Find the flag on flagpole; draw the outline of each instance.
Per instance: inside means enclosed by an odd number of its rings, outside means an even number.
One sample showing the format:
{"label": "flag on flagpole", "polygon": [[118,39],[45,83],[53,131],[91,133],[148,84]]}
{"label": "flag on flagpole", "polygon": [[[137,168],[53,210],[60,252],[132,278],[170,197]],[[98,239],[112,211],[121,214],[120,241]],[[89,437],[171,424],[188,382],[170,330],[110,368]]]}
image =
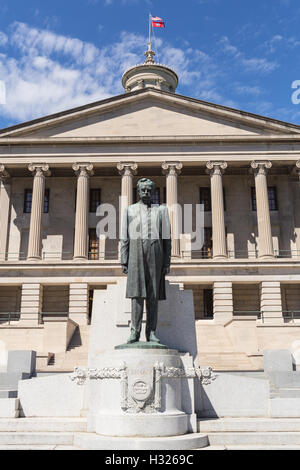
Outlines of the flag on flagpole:
{"label": "flag on flagpole", "polygon": [[162,18],[157,17],[153,17],[151,18],[152,20],[152,26],[155,27],[163,28],[165,27],[165,23]]}

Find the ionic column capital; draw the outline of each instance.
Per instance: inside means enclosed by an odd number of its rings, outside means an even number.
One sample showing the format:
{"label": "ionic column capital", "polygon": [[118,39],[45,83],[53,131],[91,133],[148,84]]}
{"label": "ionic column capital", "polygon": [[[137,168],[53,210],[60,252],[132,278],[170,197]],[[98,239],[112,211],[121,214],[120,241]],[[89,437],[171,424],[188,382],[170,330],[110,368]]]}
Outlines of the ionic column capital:
{"label": "ionic column capital", "polygon": [[91,163],[74,163],[72,166],[72,168],[77,176],[81,176],[86,177],[91,176],[94,174],[93,171],[93,164]]}
{"label": "ionic column capital", "polygon": [[10,176],[6,169],[4,164],[0,164],[0,180],[3,181],[4,181],[10,177]]}
{"label": "ionic column capital", "polygon": [[217,174],[222,175],[223,173],[226,169],[228,165],[227,166],[227,162],[223,161],[209,161],[206,163],[206,167],[211,176]]}
{"label": "ionic column capital", "polygon": [[138,165],[134,162],[120,162],[117,164],[117,168],[121,176],[132,176],[136,175],[138,167]]}
{"label": "ionic column capital", "polygon": [[183,167],[182,163],[177,161],[175,162],[171,162],[171,161],[169,162],[165,162],[162,164],[163,174],[176,176],[179,175],[180,175],[182,167]]}
{"label": "ionic column capital", "polygon": [[49,170],[49,165],[46,163],[31,163],[28,165],[28,169],[29,171],[34,173],[34,176],[50,176],[51,172]]}
{"label": "ionic column capital", "polygon": [[267,174],[267,170],[271,168],[272,167],[272,163],[269,161],[268,160],[264,161],[257,161],[255,160],[251,162],[251,167],[254,172],[254,174],[265,175]]}

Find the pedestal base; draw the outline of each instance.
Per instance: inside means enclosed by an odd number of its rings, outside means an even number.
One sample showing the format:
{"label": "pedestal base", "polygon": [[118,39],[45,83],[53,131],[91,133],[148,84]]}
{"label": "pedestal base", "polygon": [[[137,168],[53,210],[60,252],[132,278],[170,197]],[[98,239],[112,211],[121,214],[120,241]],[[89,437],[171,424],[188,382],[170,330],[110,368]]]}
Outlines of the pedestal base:
{"label": "pedestal base", "polygon": [[185,450],[198,449],[209,446],[208,435],[199,433],[187,434],[182,436],[168,437],[142,438],[138,437],[132,438],[101,436],[91,433],[76,433],[74,439],[74,445],[85,450]]}
{"label": "pedestal base", "polygon": [[174,436],[186,434],[188,427],[188,417],[184,412],[171,414],[170,413],[150,414],[143,413],[131,414],[120,414],[116,415],[101,413],[97,413],[96,432],[97,434],[122,437],[135,436],[143,437],[170,436]]}
{"label": "pedestal base", "polygon": [[[194,375],[188,375],[183,363],[182,357],[178,351],[169,349],[139,348],[130,347],[106,352],[97,359],[89,373],[89,395],[88,432],[95,432],[100,435],[119,437],[159,437],[183,435],[195,428],[191,423],[197,420],[191,406],[188,408],[192,411],[187,412],[187,404],[193,403],[194,398],[190,394],[188,381]],[[189,373],[194,370],[192,366],[192,359],[189,355]]]}

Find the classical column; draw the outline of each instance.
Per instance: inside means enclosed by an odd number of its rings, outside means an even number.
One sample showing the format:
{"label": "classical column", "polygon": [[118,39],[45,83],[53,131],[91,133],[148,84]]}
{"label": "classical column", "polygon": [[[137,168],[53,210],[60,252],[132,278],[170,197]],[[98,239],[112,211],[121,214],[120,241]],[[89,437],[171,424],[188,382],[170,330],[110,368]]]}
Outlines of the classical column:
{"label": "classical column", "polygon": [[89,199],[89,176],[92,175],[93,165],[90,163],[75,163],[72,167],[77,176],[77,190],[76,207],[75,226],[74,249],[73,259],[88,259],[88,221]]}
{"label": "classical column", "polygon": [[270,259],[274,258],[274,254],[269,207],[267,180],[267,170],[271,168],[272,164],[270,161],[252,161],[251,166],[254,171],[255,179],[256,201],[258,232],[258,238],[259,258],[266,259]]}
{"label": "classical column", "polygon": [[227,258],[227,249],[225,225],[224,212],[224,201],[223,192],[222,173],[227,167],[227,162],[213,162],[209,161],[206,165],[210,173],[211,187],[211,198],[212,220],[213,259],[223,259]]}
{"label": "classical column", "polygon": [[10,206],[11,186],[9,174],[6,170],[4,165],[0,163],[0,260],[2,261],[6,259],[6,254],[8,250],[8,234],[9,226]]}
{"label": "classical column", "polygon": [[172,241],[172,251],[171,253],[172,257],[180,257],[180,242],[179,225],[178,202],[178,175],[180,174],[182,167],[182,162],[164,162],[162,165],[163,172],[166,176],[166,202],[168,207],[170,220]]}
{"label": "classical column", "polygon": [[122,226],[122,219],[125,208],[129,205],[133,204],[133,176],[136,175],[137,170],[138,166],[135,162],[120,162],[117,164],[117,168],[121,177],[121,190],[120,213],[120,231]]}
{"label": "classical column", "polygon": [[42,217],[44,205],[45,183],[45,176],[49,176],[49,168],[48,164],[29,164],[28,168],[34,175],[32,197],[29,236],[27,259],[32,261],[41,259],[42,231]]}

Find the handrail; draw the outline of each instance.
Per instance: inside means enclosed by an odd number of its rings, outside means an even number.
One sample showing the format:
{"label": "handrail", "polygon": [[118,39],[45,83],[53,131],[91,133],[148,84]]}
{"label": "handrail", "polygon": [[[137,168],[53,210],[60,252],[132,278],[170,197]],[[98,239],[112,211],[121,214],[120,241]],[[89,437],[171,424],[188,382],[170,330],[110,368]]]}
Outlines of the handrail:
{"label": "handrail", "polygon": [[[69,318],[69,311],[59,312],[41,312],[43,311],[35,312],[23,312],[19,311],[17,312],[0,312],[0,323],[7,323],[10,325],[12,321],[20,321],[22,315],[22,321],[32,321],[33,316],[37,317],[37,324],[44,324],[44,318],[49,317],[54,317],[56,316],[62,318]],[[71,316],[75,316],[78,313],[74,312]],[[31,317],[26,318],[27,315]],[[82,315],[79,312],[78,315]]]}
{"label": "handrail", "polygon": [[234,310],[233,313],[233,315],[241,315],[239,316],[248,315],[254,315],[259,319],[261,316],[261,311],[247,310]]}

